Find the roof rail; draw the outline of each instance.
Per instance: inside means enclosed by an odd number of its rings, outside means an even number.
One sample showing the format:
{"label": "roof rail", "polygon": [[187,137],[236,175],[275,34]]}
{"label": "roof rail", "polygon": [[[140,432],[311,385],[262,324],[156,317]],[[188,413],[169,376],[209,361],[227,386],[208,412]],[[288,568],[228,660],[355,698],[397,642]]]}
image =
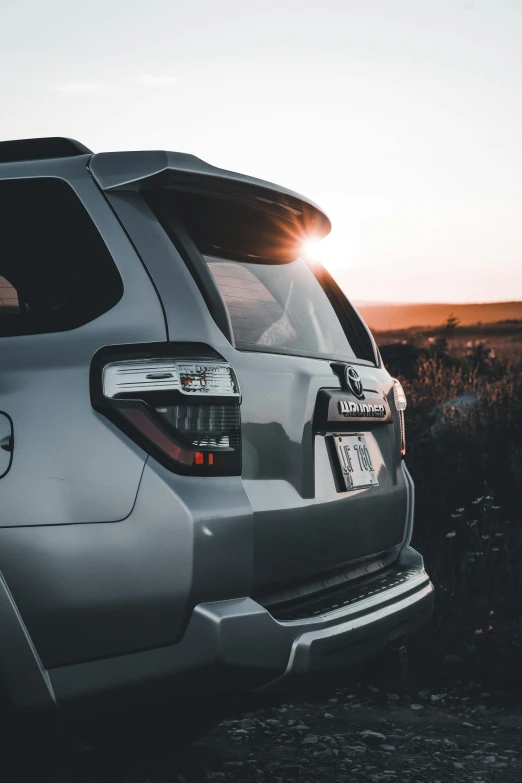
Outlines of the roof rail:
{"label": "roof rail", "polygon": [[92,151],[76,140],[62,137],[45,137],[41,138],[3,141],[0,141],[0,163],[16,162],[40,159],[47,159],[76,156],[86,154],[92,154]]}

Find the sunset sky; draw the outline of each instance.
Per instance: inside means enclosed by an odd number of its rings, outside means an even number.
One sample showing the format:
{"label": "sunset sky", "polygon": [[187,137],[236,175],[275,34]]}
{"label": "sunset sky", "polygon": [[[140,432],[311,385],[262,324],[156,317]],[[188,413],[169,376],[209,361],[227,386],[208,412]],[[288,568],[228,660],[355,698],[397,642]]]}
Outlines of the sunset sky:
{"label": "sunset sky", "polygon": [[146,3],[92,0],[86,5],[63,0],[0,0],[0,139],[63,134],[77,138],[94,150],[165,148],[192,153],[217,166],[250,173],[307,194],[328,212],[335,229],[317,252],[353,300],[466,302],[522,299],[522,0],[233,0],[150,0]]}

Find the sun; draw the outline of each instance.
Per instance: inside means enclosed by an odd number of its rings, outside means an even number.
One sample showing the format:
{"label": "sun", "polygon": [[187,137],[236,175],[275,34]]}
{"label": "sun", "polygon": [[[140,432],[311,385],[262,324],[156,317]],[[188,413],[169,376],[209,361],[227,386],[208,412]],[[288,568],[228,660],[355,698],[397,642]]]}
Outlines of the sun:
{"label": "sun", "polygon": [[320,262],[323,265],[330,271],[334,269],[341,268],[346,265],[345,254],[338,246],[334,237],[330,234],[323,239],[316,236],[310,236],[303,242],[302,249],[303,255],[310,261]]}
{"label": "sun", "polygon": [[312,260],[322,260],[323,240],[318,237],[310,236],[304,241],[302,246],[303,254]]}

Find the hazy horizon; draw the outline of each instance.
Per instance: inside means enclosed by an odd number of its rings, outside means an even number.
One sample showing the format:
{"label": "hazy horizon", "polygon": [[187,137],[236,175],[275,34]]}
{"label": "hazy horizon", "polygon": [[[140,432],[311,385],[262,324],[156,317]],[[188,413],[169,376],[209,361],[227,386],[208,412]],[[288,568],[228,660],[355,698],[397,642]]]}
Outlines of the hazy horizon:
{"label": "hazy horizon", "polygon": [[407,306],[453,306],[477,306],[517,304],[522,303],[522,299],[499,300],[467,302],[451,301],[436,301],[432,302],[420,301],[404,301],[376,300],[367,300],[353,299],[355,305],[396,307]]}
{"label": "hazy horizon", "polygon": [[450,316],[457,318],[459,325],[464,327],[481,324],[517,323],[522,325],[522,301],[475,303],[403,303],[356,302],[355,305],[372,330],[381,332],[400,329],[440,327],[445,324]]}
{"label": "hazy horizon", "polygon": [[411,302],[465,302],[522,300],[522,194],[520,189],[522,105],[522,4],[516,0],[388,0],[267,1],[260,7],[233,0],[193,0],[188,4],[161,0],[145,5],[92,0],[87,15],[64,0],[26,1],[22,6],[13,0],[0,0],[2,139],[60,135],[75,137],[94,150],[166,148],[190,152],[217,166],[249,173],[307,194],[328,212],[334,229],[317,253],[353,300]]}

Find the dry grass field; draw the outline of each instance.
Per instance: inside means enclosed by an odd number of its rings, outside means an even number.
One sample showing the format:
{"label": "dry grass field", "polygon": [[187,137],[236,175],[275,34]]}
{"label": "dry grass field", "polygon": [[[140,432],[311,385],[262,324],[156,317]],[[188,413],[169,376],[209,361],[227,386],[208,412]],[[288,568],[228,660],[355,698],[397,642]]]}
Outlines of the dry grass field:
{"label": "dry grass field", "polygon": [[418,639],[430,661],[450,655],[464,667],[498,681],[522,680],[519,667],[522,635],[522,321],[460,327],[454,318],[437,329],[414,329],[376,334],[388,370],[401,379],[408,395],[407,430],[409,443],[406,460],[416,484],[416,525],[414,542],[423,553],[430,573],[437,587],[437,613],[431,628]]}

